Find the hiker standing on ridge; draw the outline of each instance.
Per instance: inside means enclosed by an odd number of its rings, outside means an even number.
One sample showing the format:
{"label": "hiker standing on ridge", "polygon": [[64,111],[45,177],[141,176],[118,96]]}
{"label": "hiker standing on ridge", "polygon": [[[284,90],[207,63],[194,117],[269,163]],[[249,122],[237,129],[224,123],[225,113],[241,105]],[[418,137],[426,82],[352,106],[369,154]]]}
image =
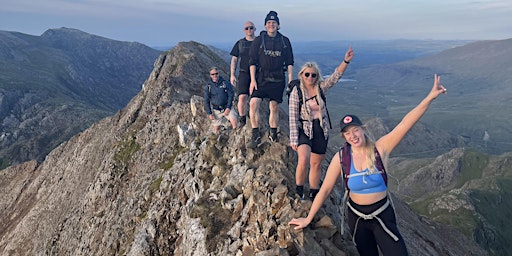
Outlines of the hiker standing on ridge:
{"label": "hiker standing on ridge", "polygon": [[327,149],[330,120],[328,116],[325,99],[325,92],[333,86],[340,80],[354,54],[351,46],[345,54],[344,59],[329,77],[324,81],[317,64],[313,62],[307,62],[301,68],[298,74],[299,79],[290,82],[296,84],[290,92],[289,109],[290,146],[298,153],[298,162],[295,173],[296,183],[296,192],[302,200],[304,197],[304,186],[307,174],[307,169],[309,164],[309,197],[312,201],[318,192],[320,186],[321,164],[324,158]]}
{"label": "hiker standing on ridge", "polygon": [[[230,53],[232,56],[230,68],[230,81],[232,85],[237,87],[238,95],[239,126],[242,127],[246,124],[246,118],[248,110],[248,99],[250,83],[249,60],[249,52],[253,41],[255,37],[256,28],[253,22],[249,21],[244,23],[243,30],[245,34],[245,37],[237,41],[233,47]],[[239,62],[239,69],[238,80],[235,73],[235,72]]]}
{"label": "hiker standing on ridge", "polygon": [[252,130],[251,140],[247,144],[247,148],[255,148],[260,144],[261,140],[259,128],[259,116],[260,104],[264,98],[269,98],[269,111],[270,109],[269,122],[270,129],[269,138],[270,141],[275,142],[278,140],[277,133],[279,118],[279,105],[283,100],[283,93],[286,85],[285,68],[288,73],[288,81],[292,81],[292,76],[294,60],[292,48],[289,39],[278,32],[280,23],[276,11],[270,11],[265,18],[265,25],[266,31],[262,31],[258,37],[253,41],[250,51],[250,77],[251,79],[249,91],[251,95],[250,104],[250,119]]}
{"label": "hiker standing on ridge", "polygon": [[219,132],[222,119],[225,118],[229,120],[233,129],[236,129],[237,125],[237,117],[234,111],[231,111],[234,97],[234,91],[232,85],[221,76],[219,75],[218,68],[212,67],[209,72],[210,79],[209,83],[205,86],[204,93],[204,107],[210,121],[211,119],[215,134]]}
{"label": "hiker standing on ridge", "polygon": [[292,219],[288,224],[297,225],[294,229],[301,229],[309,225],[325,200],[331,193],[339,176],[343,172],[348,196],[347,207],[347,219],[353,241],[360,255],[379,255],[379,250],[385,255],[408,255],[405,243],[398,230],[395,212],[388,196],[387,177],[384,167],[392,151],[399,143],[407,133],[428,109],[431,103],[441,94],[447,93],[445,87],[440,84],[440,77],[434,74],[434,83],[430,92],[415,108],[408,112],[398,125],[390,132],[379,139],[374,143],[367,134],[366,130],[359,118],[353,115],[346,115],[340,122],[342,136],[346,141],[345,145],[338,153],[333,156],[324,181],[316,197],[306,218]]}

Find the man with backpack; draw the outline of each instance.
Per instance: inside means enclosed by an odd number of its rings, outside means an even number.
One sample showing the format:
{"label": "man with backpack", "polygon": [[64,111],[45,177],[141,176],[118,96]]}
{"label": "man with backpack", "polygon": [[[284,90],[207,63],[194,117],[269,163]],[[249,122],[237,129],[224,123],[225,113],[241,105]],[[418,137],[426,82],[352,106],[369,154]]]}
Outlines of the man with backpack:
{"label": "man with backpack", "polygon": [[346,182],[345,186],[348,196],[346,203],[348,207],[347,214],[347,219],[352,238],[360,255],[379,255],[379,250],[385,255],[409,255],[404,241],[398,230],[394,208],[390,202],[390,196],[388,195],[387,180],[384,167],[393,149],[397,146],[407,133],[419,120],[428,109],[430,105],[438,96],[447,92],[446,88],[440,83],[440,77],[434,74],[434,84],[427,96],[414,108],[406,114],[399,124],[388,133],[374,142],[368,135],[366,130],[359,118],[353,115],[345,115],[340,122],[341,133],[346,142],[345,147],[333,156],[323,183],[319,192],[316,197],[306,218],[292,219],[288,224],[296,225],[295,229],[301,229],[309,225],[333,189],[338,179],[342,174]]}
{"label": "man with backpack", "polygon": [[318,192],[320,187],[321,165],[327,149],[330,121],[326,106],[325,92],[333,86],[340,80],[354,54],[351,46],[345,54],[344,59],[334,71],[327,79],[323,79],[317,64],[313,62],[307,62],[301,68],[298,74],[299,79],[294,80],[289,84],[291,91],[289,97],[289,116],[290,138],[290,146],[298,153],[298,161],[295,174],[296,180],[296,192],[302,200],[304,197],[304,186],[309,165],[309,197],[312,201]]}
{"label": "man with backpack", "polygon": [[234,97],[234,91],[232,85],[221,76],[219,75],[218,68],[212,67],[209,72],[210,79],[209,83],[205,86],[204,93],[204,109],[212,123],[215,133],[219,132],[221,123],[224,118],[228,119],[233,129],[236,129],[237,125],[237,117],[234,111],[231,111]]}
{"label": "man with backpack", "polygon": [[262,31],[258,37],[253,41],[250,51],[250,77],[251,79],[249,92],[251,93],[250,106],[250,118],[252,130],[252,135],[250,140],[247,145],[248,148],[255,148],[260,144],[261,140],[259,128],[259,111],[260,105],[263,99],[268,98],[270,111],[269,120],[270,131],[269,134],[269,140],[275,143],[278,139],[277,133],[279,117],[279,105],[282,101],[283,93],[286,85],[285,68],[288,73],[288,81],[292,81],[292,76],[294,60],[292,48],[289,39],[278,32],[280,23],[276,11],[270,11],[265,18],[265,25],[266,31]]}
{"label": "man with backpack", "polygon": [[[249,62],[249,52],[253,41],[255,37],[256,28],[253,22],[247,21],[243,26],[245,37],[237,41],[233,47],[230,53],[232,56],[230,68],[230,81],[232,85],[237,87],[238,95],[238,104],[239,122],[240,128],[246,124],[246,118],[248,110],[248,100],[250,83]],[[236,69],[239,62],[239,69],[238,80],[236,76]]]}

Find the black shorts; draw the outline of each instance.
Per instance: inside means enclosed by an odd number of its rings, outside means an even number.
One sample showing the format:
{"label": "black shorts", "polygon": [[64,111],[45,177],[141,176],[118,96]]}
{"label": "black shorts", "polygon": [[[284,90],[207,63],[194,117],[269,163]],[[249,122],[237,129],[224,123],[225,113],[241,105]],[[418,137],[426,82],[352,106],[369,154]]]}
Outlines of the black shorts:
{"label": "black shorts", "polygon": [[250,81],[251,81],[249,72],[241,71],[240,70],[238,77],[237,91],[238,95],[243,95],[241,94],[249,95]]}
{"label": "black shorts", "polygon": [[313,139],[310,140],[303,130],[299,128],[299,140],[298,145],[305,144],[310,146],[311,150],[312,153],[319,154],[325,154],[327,149],[328,140],[325,139],[324,133],[322,127],[321,128],[319,119],[315,119],[313,122]]}
{"label": "black shorts", "polygon": [[285,87],[285,80],[278,82],[269,82],[267,81],[262,83],[258,83],[258,90],[254,90],[252,94],[251,93],[251,98],[263,98],[261,99],[268,98],[271,100],[275,101],[278,103],[282,103],[283,99],[283,95]]}

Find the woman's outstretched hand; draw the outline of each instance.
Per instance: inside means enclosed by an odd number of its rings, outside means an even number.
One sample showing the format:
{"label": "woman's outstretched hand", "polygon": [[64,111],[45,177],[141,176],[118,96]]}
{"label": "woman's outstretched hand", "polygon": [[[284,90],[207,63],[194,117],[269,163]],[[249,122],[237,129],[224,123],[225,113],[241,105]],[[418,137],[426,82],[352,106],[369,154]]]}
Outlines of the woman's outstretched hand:
{"label": "woman's outstretched hand", "polygon": [[432,89],[429,94],[433,99],[437,98],[440,94],[445,94],[447,93],[447,89],[441,84],[441,77],[436,74],[434,76],[434,84]]}
{"label": "woman's outstretched hand", "polygon": [[349,48],[346,52],[344,58],[344,59],[346,62],[350,62],[354,56],[354,52],[351,46],[349,46]]}
{"label": "woman's outstretched hand", "polygon": [[299,230],[308,226],[310,222],[305,218],[294,218],[287,224],[291,225],[295,225],[297,226],[293,228],[296,230]]}

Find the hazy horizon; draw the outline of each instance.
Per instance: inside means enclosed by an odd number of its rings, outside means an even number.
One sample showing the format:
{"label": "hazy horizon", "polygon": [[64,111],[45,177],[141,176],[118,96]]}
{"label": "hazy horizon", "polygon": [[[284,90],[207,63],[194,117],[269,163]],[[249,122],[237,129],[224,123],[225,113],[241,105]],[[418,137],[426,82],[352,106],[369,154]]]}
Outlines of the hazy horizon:
{"label": "hazy horizon", "polygon": [[20,32],[31,35],[40,35],[49,29],[65,27],[78,29],[88,33],[120,41],[137,42],[154,47],[174,45],[182,41],[195,41],[207,44],[219,42],[234,42],[243,36],[242,26],[245,21],[250,20],[254,22],[258,33],[264,29],[264,18],[270,10],[277,10],[281,25],[281,32],[290,38],[292,42],[309,41],[367,40],[496,40],[511,38],[512,32],[509,27],[512,22],[512,2],[504,0],[484,1],[470,1],[462,0],[413,2],[401,0],[391,2],[378,0],[363,1],[348,1],[326,0],[319,4],[301,0],[271,1],[267,0],[244,3],[232,0],[209,2],[194,0],[187,1],[165,0],[129,0],[125,1],[97,0],[66,1],[61,0],[3,0],[0,12],[0,30]]}

